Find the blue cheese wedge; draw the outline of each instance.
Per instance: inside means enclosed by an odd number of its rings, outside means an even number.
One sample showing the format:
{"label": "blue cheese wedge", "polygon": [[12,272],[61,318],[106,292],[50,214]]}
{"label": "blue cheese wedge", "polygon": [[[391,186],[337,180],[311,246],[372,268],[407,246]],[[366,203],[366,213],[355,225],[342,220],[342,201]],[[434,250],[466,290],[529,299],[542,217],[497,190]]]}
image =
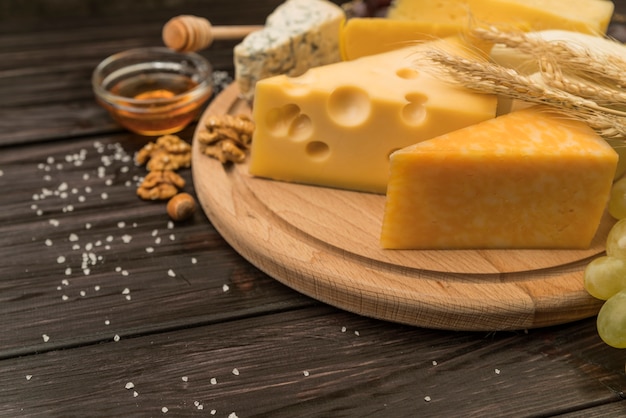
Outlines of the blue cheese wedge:
{"label": "blue cheese wedge", "polygon": [[234,49],[235,78],[244,99],[252,101],[256,82],[264,78],[282,74],[293,76],[301,75],[310,68],[340,61],[339,40],[340,28],[345,18],[342,8],[326,0],[288,0],[277,8],[267,17],[264,29],[249,34]]}

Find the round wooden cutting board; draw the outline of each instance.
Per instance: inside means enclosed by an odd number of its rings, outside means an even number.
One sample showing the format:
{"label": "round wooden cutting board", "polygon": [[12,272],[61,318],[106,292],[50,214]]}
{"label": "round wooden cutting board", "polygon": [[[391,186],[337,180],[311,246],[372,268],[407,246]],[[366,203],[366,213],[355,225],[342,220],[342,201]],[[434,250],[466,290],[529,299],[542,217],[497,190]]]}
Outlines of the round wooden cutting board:
{"label": "round wooden cutting board", "polygon": [[[274,181],[249,176],[246,164],[223,164],[201,153],[196,137],[204,127],[201,121],[194,136],[192,168],[196,192],[202,208],[214,226],[236,251],[258,268],[293,289],[328,304],[366,316],[407,324],[438,329],[487,331],[525,329],[560,324],[596,315],[602,301],[594,299],[583,289],[583,271],[589,261],[603,253],[605,240],[613,221],[606,215],[590,248],[585,250],[491,250],[403,251],[381,249],[378,242],[385,202],[385,196]],[[233,84],[216,97],[201,119],[211,115],[251,113],[247,103],[239,99],[237,87]]]}

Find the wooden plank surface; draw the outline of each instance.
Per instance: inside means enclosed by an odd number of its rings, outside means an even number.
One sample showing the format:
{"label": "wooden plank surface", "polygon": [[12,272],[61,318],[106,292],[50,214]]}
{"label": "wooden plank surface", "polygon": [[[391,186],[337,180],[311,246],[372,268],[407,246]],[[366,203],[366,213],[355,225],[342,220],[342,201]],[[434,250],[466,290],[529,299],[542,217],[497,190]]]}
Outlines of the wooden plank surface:
{"label": "wooden plank surface", "polygon": [[[81,411],[93,411],[96,416],[163,416],[160,408],[168,408],[167,416],[209,416],[214,409],[215,416],[226,417],[233,413],[240,417],[263,416],[279,417],[450,416],[488,416],[511,417],[552,416],[564,411],[582,411],[599,404],[610,405],[611,410],[624,412],[623,377],[615,368],[622,366],[610,349],[596,341],[591,320],[562,327],[567,334],[556,337],[551,330],[534,330],[527,333],[500,333],[489,335],[462,332],[451,335],[447,332],[395,325],[352,315],[323,307],[292,312],[237,320],[209,326],[133,338],[2,361],[0,367],[4,382],[0,390],[0,410],[8,415],[46,416],[53,409],[58,416],[74,416]],[[195,401],[204,407],[198,411]],[[129,381],[134,387],[126,390]]]}
{"label": "wooden plank surface", "polygon": [[[189,13],[214,16],[221,23],[258,24],[280,1],[223,0],[215,1],[194,0],[129,2],[122,0],[86,0],[77,8],[53,7],[61,3],[52,0],[8,1],[0,5],[0,284],[0,417],[201,416],[236,417],[473,416],[624,416],[625,352],[604,345],[597,335],[593,318],[558,326],[518,332],[450,332],[403,325],[367,318],[328,306],[292,290],[252,266],[224,240],[200,210],[187,222],[170,224],[163,202],[143,202],[135,196],[135,186],[146,170],[131,161],[133,154],[148,140],[120,129],[94,101],[88,81],[93,67],[108,54],[133,46],[159,43],[159,26],[174,14]],[[232,77],[232,43],[219,43],[202,54]],[[196,193],[190,168],[179,172],[187,180],[186,191]],[[179,134],[191,142],[194,125]]]}

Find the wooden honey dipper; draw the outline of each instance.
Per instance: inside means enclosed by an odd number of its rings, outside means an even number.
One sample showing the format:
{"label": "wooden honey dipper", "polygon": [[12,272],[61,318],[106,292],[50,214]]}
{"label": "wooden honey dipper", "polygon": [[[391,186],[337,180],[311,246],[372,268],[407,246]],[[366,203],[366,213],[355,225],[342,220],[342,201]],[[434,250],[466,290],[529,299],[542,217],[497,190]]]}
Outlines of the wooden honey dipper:
{"label": "wooden honey dipper", "polygon": [[165,45],[171,49],[182,52],[187,52],[198,51],[208,47],[212,44],[214,40],[232,40],[241,39],[251,32],[259,30],[263,28],[263,26],[250,25],[246,26],[212,26],[210,22],[204,18],[191,15],[181,15],[172,18],[165,24],[162,30],[162,38]]}

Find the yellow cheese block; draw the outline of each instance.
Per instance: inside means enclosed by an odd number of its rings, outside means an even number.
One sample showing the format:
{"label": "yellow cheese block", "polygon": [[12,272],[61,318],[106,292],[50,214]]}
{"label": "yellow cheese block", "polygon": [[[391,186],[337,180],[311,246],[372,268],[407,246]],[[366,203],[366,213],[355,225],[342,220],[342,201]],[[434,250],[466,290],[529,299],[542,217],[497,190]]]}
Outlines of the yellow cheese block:
{"label": "yellow cheese block", "polygon": [[470,54],[464,44],[458,39],[446,39],[354,60],[313,68],[300,77],[277,76],[262,80],[257,84],[253,106],[253,116],[256,126],[252,141],[249,170],[252,175],[273,179],[383,194],[386,190],[391,152],[417,142],[495,117],[496,96],[475,93],[463,88],[438,80],[423,63],[416,62],[416,54],[420,48],[435,47],[459,54]]}
{"label": "yellow cheese block", "polygon": [[607,203],[617,162],[616,152],[587,125],[550,112],[538,106],[518,111],[405,148],[392,154],[387,198],[381,236],[381,247],[391,249],[548,248],[587,248],[596,232]]}
{"label": "yellow cheese block", "polygon": [[448,21],[440,22],[432,22],[408,20],[395,20],[383,18],[350,18],[342,25],[340,33],[340,49],[343,60],[350,60],[365,56],[372,55],[410,46],[422,41],[431,41],[435,39],[462,34],[468,26],[464,23]]}
{"label": "yellow cheese block", "polygon": [[596,34],[605,33],[613,13],[614,5],[612,1],[604,0],[395,0],[388,12],[388,18],[418,20],[428,22],[450,22],[463,24],[478,23],[484,23],[523,30],[563,29],[586,33]]}

